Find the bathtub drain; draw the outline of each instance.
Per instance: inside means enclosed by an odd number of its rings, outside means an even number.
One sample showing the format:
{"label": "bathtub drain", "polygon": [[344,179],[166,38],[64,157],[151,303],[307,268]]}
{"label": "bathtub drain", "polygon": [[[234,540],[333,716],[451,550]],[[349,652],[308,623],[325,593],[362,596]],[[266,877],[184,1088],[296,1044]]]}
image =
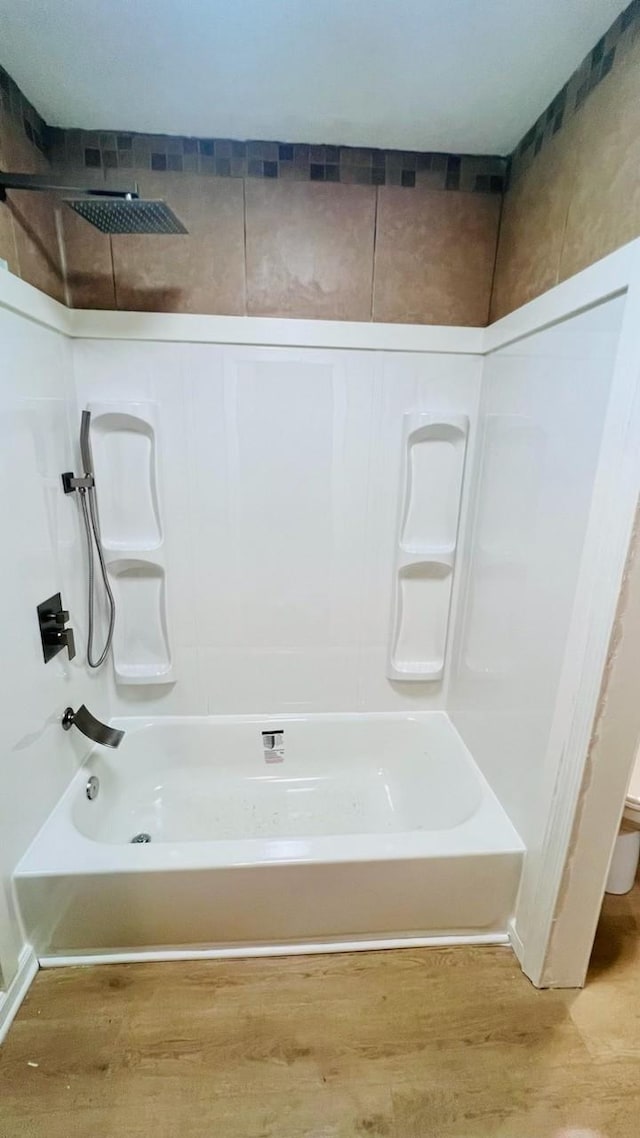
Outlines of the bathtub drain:
{"label": "bathtub drain", "polygon": [[130,841],[130,844],[143,843],[147,843],[151,842],[151,834],[144,832],[140,832],[133,837]]}

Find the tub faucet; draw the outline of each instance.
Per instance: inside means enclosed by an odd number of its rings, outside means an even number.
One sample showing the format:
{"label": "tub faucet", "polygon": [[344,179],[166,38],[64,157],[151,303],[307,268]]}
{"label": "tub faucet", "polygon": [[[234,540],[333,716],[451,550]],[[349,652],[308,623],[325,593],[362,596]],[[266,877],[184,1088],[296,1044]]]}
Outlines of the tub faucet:
{"label": "tub faucet", "polygon": [[107,726],[94,717],[85,705],[81,705],[76,712],[72,707],[67,707],[62,718],[62,728],[67,731],[75,725],[84,735],[93,741],[114,748],[118,747],[126,732]]}

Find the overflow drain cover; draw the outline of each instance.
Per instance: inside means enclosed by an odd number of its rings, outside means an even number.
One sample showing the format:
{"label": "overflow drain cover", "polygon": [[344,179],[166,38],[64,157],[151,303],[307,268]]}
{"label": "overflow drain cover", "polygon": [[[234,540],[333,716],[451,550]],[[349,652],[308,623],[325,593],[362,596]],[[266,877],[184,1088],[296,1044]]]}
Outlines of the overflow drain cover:
{"label": "overflow drain cover", "polygon": [[140,832],[134,836],[131,840],[130,844],[144,843],[148,843],[152,840],[150,834],[145,832]]}

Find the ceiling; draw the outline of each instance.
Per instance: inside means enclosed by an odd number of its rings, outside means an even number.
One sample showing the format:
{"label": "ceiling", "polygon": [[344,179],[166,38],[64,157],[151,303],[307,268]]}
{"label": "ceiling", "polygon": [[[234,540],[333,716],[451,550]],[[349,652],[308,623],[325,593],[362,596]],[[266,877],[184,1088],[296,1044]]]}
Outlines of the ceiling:
{"label": "ceiling", "polygon": [[56,126],[354,145],[476,153],[508,153],[623,8],[619,0],[0,0],[0,61],[48,123]]}

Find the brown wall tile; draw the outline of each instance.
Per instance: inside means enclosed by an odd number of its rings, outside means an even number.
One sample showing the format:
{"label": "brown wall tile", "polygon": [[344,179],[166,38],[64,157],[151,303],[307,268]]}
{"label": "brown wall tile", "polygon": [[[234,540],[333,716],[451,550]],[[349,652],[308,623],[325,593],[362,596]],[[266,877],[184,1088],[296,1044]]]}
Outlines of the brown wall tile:
{"label": "brown wall tile", "polygon": [[560,280],[567,278],[640,234],[640,35],[612,73],[592,93],[582,109],[582,144],[577,155],[574,189],[564,239],[559,275]]}
{"label": "brown wall tile", "polygon": [[[188,236],[114,236],[112,240],[117,308],[133,311],[164,311],[230,315],[242,315],[245,311],[243,182],[239,179],[219,178],[194,174],[154,174],[135,170],[126,172],[127,180],[138,181],[142,196],[165,199],[189,231]],[[109,171],[109,184],[123,183],[123,172]]]}
{"label": "brown wall tile", "polygon": [[[62,236],[64,247],[68,302],[72,308],[87,309],[112,309],[116,307],[111,245],[109,236],[101,233],[69,208],[64,206],[61,211]],[[59,171],[61,181],[81,187],[98,188],[105,183],[103,170],[67,167]],[[120,178],[125,189],[134,179]]]}
{"label": "brown wall tile", "polygon": [[0,204],[0,257],[7,262],[10,271],[17,275],[19,274],[19,269],[12,221],[10,213],[6,205]]}
{"label": "brown wall tile", "polygon": [[381,187],[379,191],[374,286],[374,319],[378,321],[482,326],[487,322],[500,210],[500,197],[496,195],[431,191],[418,188],[409,191],[394,187]]}
{"label": "brown wall tile", "polygon": [[20,276],[25,280],[62,303],[67,301],[61,261],[59,239],[56,227],[56,214],[60,207],[53,195],[23,191],[12,193],[9,208],[13,219],[15,240]]}
{"label": "brown wall tile", "polygon": [[[0,204],[0,257],[7,261],[10,271],[19,276],[19,267],[15,242],[13,222],[8,204]],[[0,169],[5,170],[10,169],[7,142],[7,134],[8,130],[7,115],[0,104]]]}
{"label": "brown wall tile", "polygon": [[[30,191],[10,191],[6,205],[0,207],[5,244],[11,254],[11,243],[7,237],[9,217],[13,233],[13,258],[12,271],[16,271],[22,278],[60,301],[66,300],[56,219],[56,212],[60,207],[56,196]],[[49,166],[46,160],[17,126],[9,114],[3,113],[0,123],[0,131],[3,168],[12,172],[31,173],[48,173]]]}
{"label": "brown wall tile", "polygon": [[505,196],[491,309],[492,319],[499,317],[640,235],[640,35],[636,33],[618,54],[614,68],[589,95],[581,108],[520,174]]}
{"label": "brown wall tile", "polygon": [[251,315],[352,320],[371,320],[371,307],[376,189],[369,186],[248,180],[246,186],[247,311]]}
{"label": "brown wall tile", "polygon": [[562,132],[556,135],[539,154],[532,165],[522,173],[505,195],[501,223],[491,308],[491,320],[496,319],[518,307],[557,283],[565,229],[575,177],[576,156],[579,151],[581,123],[578,117],[569,122]]}

